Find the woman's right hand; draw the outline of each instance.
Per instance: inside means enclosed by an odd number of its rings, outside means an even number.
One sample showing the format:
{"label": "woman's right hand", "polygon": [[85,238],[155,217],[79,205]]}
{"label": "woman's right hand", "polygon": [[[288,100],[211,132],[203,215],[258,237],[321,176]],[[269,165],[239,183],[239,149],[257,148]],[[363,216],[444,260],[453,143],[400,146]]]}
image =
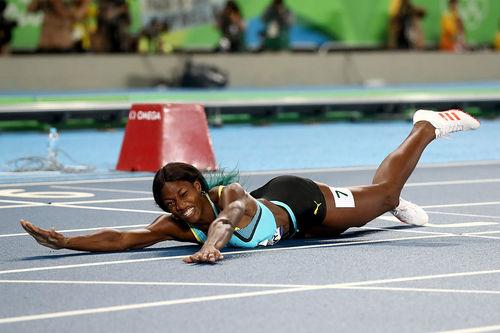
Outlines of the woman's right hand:
{"label": "woman's right hand", "polygon": [[53,229],[48,230],[38,227],[34,225],[28,221],[24,220],[20,220],[20,223],[24,230],[29,234],[40,244],[47,247],[54,249],[60,249],[65,247],[66,238],[62,234],[57,232]]}

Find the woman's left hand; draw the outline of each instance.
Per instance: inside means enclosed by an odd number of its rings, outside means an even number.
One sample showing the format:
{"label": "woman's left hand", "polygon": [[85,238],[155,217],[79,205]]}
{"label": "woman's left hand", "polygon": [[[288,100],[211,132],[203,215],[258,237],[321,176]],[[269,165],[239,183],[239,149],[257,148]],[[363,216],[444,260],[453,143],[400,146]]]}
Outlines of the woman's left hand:
{"label": "woman's left hand", "polygon": [[214,246],[208,245],[204,245],[199,251],[192,255],[183,259],[184,263],[214,263],[223,259],[224,258],[220,251],[216,248]]}

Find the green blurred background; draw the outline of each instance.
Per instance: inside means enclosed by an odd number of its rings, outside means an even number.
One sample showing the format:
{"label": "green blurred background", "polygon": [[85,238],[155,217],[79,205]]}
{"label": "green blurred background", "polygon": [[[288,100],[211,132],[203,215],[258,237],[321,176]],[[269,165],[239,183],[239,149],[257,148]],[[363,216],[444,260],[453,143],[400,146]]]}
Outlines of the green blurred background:
{"label": "green blurred background", "polygon": [[[296,0],[286,0],[285,2],[295,16],[295,23],[308,31],[321,35],[323,39],[334,41],[350,46],[382,46],[386,44],[388,24],[390,15],[397,7],[400,0],[312,0],[308,1]],[[130,28],[132,35],[137,34],[150,18],[152,12],[159,17],[177,15],[195,19],[189,19],[181,25],[174,25],[171,32],[171,38],[176,48],[185,49],[200,47],[210,48],[216,45],[219,38],[219,34],[214,23],[214,15],[225,3],[220,0],[176,1],[170,0],[157,1],[143,0],[127,0],[132,21]],[[491,46],[500,21],[500,0],[460,0],[460,11],[465,24],[468,45],[476,46]],[[7,16],[17,20],[19,26],[15,29],[13,42],[11,46],[14,51],[28,51],[35,50],[37,45],[42,15],[26,13],[26,8],[31,0],[8,0]],[[440,27],[440,16],[446,8],[447,0],[412,0],[415,5],[423,7],[428,12],[423,21],[426,43],[429,48],[438,44]],[[247,42],[252,43],[256,37],[259,17],[271,0],[238,0],[239,5],[248,26]]]}

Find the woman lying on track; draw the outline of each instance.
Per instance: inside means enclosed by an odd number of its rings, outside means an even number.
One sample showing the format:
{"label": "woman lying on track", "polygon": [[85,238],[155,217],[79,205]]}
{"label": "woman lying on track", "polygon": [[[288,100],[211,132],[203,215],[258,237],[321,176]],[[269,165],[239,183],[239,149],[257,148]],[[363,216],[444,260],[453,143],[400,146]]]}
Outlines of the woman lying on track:
{"label": "woman lying on track", "polygon": [[335,188],[303,178],[292,176],[278,176],[263,186],[249,193],[238,183],[209,187],[203,175],[193,166],[183,163],[168,163],[156,173],[153,183],[153,195],[158,206],[169,214],[161,215],[150,225],[142,229],[123,231],[107,229],[86,236],[66,237],[54,230],[44,230],[22,219],[21,225],[39,244],[55,249],[63,248],[84,251],[119,251],[146,247],[167,239],[204,244],[199,251],[183,260],[188,263],[199,262],[215,262],[224,258],[220,251],[227,244],[239,247],[251,247],[271,245],[282,239],[302,236],[319,237],[335,236],[352,227],[359,227],[389,211],[404,223],[422,225],[428,222],[427,214],[418,206],[400,198],[400,194],[426,146],[435,139],[453,132],[475,129],[481,125],[478,121],[464,112],[457,110],[438,112],[418,110],[413,117],[414,126],[410,134],[396,150],[387,156],[377,169],[371,185],[349,188]]}

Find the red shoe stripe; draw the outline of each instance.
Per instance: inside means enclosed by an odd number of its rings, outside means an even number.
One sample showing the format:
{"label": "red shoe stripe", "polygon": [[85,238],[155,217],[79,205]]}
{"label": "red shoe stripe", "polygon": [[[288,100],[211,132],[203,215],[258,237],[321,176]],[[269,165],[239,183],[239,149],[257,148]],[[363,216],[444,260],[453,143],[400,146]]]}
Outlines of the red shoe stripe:
{"label": "red shoe stripe", "polygon": [[456,120],[460,120],[460,118],[456,113],[452,112],[450,112],[455,118]]}
{"label": "red shoe stripe", "polygon": [[453,120],[451,121],[456,120],[447,112],[445,112],[444,115],[450,119],[448,120]]}
{"label": "red shoe stripe", "polygon": [[448,121],[448,119],[443,113],[439,113],[439,114],[443,119]]}

